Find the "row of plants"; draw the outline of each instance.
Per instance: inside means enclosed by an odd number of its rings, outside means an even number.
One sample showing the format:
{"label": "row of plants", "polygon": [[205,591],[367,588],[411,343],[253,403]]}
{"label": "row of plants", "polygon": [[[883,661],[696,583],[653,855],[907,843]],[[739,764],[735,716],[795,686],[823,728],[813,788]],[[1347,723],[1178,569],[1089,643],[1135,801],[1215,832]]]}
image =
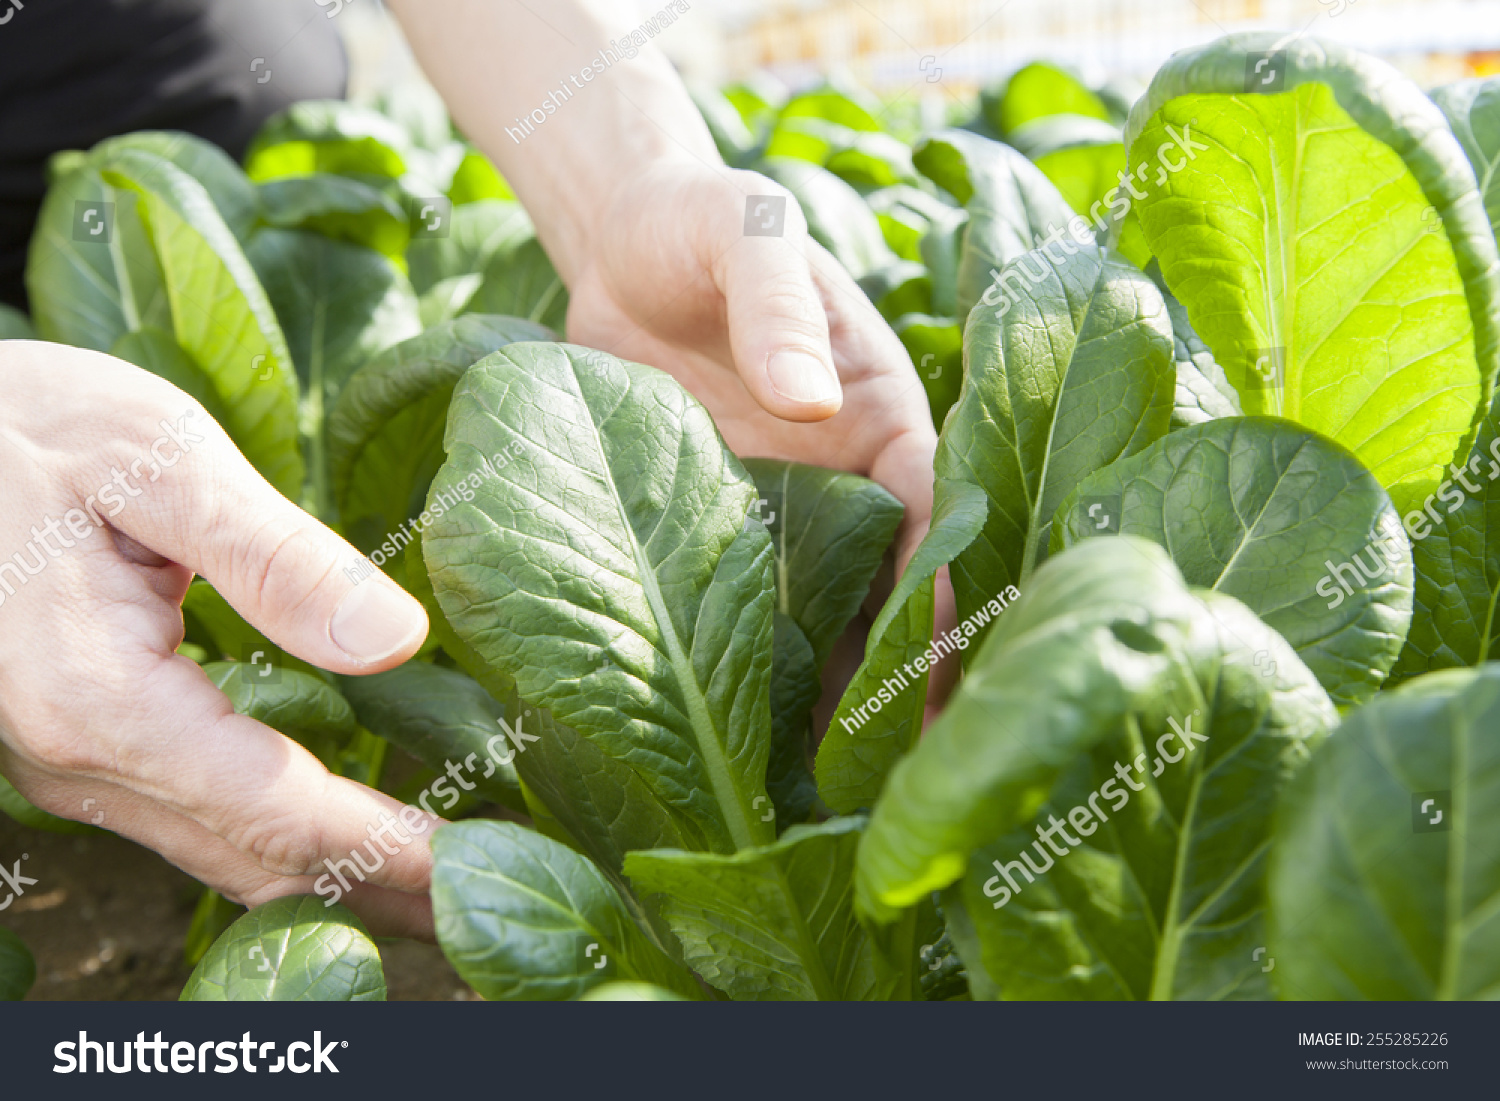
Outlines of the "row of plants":
{"label": "row of plants", "polygon": [[[911,351],[939,432],[933,525],[871,627],[863,659],[825,732],[812,722],[825,663],[866,597],[902,514],[886,490],[856,475],[730,453],[704,408],[663,372],[557,341],[568,297],[506,184],[422,96],[375,109],[303,103],[268,125],[242,168],[183,135],[133,134],[57,159],[28,274],[34,317],[4,319],[8,331],[107,351],[170,379],[204,403],[264,475],[376,560],[426,605],[434,631],[416,660],[373,678],[337,678],[278,652],[200,580],[184,602],[185,647],[240,709],[307,745],[332,769],[411,800],[453,763],[488,762],[442,812],[431,895],[442,949],[484,998],[741,999],[1480,998],[1500,991],[1500,673],[1488,662],[1500,582],[1500,427],[1493,403],[1500,319],[1499,84],[1477,80],[1426,93],[1384,64],[1329,42],[1240,34],[1173,56],[1134,103],[1044,63],[1021,69],[951,128],[913,135],[907,113],[837,85],[789,96],[756,82],[698,98],[727,162],[760,170],[796,194],[813,235],[850,270]],[[316,896],[280,900],[240,917],[208,893],[189,937],[199,962],[183,998],[383,998],[379,953],[353,914]],[[937,572],[947,566],[957,602],[963,677],[923,736]],[[113,204],[109,244],[79,238],[79,204]],[[400,788],[384,782],[391,744],[428,766]],[[234,659],[269,651],[284,675],[267,685]],[[61,825],[7,792],[4,809],[31,825]],[[419,517],[423,533],[390,557],[388,537]],[[0,976],[30,963],[1,939]]]}

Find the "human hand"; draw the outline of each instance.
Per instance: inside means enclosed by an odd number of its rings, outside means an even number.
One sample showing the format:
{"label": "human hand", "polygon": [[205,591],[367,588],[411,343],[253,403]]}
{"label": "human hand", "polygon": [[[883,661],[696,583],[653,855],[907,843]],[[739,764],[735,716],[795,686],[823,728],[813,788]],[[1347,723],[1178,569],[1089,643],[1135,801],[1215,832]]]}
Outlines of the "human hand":
{"label": "human hand", "polygon": [[[567,335],[571,340],[666,370],[707,406],[730,448],[740,455],[787,459],[859,473],[881,483],[906,506],[897,559],[902,567],[926,531],[932,510],[932,464],[936,441],[925,394],[903,346],[843,267],[809,237],[801,210],[788,190],[759,174],[673,157],[623,181],[592,222],[589,250],[574,259]],[[747,196],[778,195],[788,198],[782,236],[746,236],[743,231]]]}
{"label": "human hand", "polygon": [[[142,843],[234,901],[253,906],[283,895],[309,893],[326,857],[337,861],[368,841],[367,826],[402,808],[394,799],[329,773],[310,752],[268,727],[236,713],[195,662],[174,652],[184,637],[180,603],[195,572],[206,577],[246,619],[288,652],[335,673],[362,674],[390,669],[416,652],[428,627],[421,606],[381,573],[353,587],[342,570],[359,552],[278,493],[251,468],[219,426],[191,398],[157,376],[98,353],[36,342],[0,342],[0,593],[0,770],[31,803],[62,817],[83,820],[102,810],[106,828]],[[413,842],[343,899],[375,933],[432,937],[429,846]]]}

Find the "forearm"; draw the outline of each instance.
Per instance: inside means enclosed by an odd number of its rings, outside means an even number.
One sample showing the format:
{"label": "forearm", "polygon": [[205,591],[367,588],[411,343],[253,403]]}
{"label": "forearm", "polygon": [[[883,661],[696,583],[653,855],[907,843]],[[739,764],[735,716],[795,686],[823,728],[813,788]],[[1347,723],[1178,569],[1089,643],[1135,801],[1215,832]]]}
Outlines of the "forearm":
{"label": "forearm", "polygon": [[[613,187],[654,161],[677,159],[717,165],[721,162],[709,133],[669,61],[650,43],[629,59],[611,42],[625,43],[642,22],[633,5],[612,0],[390,0],[423,69],[446,100],[459,126],[499,167],[537,223],[540,236],[561,275],[570,285],[607,210]],[[675,16],[687,6],[681,1],[667,14]]]}

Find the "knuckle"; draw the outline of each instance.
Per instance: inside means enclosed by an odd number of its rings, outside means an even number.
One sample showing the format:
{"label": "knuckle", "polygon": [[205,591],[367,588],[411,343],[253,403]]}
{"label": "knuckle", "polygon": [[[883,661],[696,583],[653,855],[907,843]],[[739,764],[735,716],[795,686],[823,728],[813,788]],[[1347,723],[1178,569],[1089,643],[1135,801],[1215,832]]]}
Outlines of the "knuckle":
{"label": "knuckle", "polygon": [[250,856],[265,870],[279,876],[299,876],[308,874],[319,865],[323,851],[321,834],[314,825],[304,820],[293,820],[283,816],[250,821],[231,840],[236,847]]}

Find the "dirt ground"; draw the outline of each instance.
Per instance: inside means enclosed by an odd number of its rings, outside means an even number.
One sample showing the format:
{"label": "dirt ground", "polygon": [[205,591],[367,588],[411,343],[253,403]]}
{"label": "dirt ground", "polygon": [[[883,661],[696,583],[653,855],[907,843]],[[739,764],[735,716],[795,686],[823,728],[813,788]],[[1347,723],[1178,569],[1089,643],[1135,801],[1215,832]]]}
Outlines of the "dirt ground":
{"label": "dirt ground", "polygon": [[[38,882],[0,914],[0,924],[17,934],[28,946],[37,961],[37,980],[27,1000],[176,1000],[191,971],[183,960],[183,942],[202,888],[198,883],[150,851],[110,833],[77,838],[25,829],[0,813],[0,859],[9,870],[22,857],[21,874]],[[454,972],[437,947],[408,941],[380,942],[390,1000],[465,1000],[477,997]]]}

